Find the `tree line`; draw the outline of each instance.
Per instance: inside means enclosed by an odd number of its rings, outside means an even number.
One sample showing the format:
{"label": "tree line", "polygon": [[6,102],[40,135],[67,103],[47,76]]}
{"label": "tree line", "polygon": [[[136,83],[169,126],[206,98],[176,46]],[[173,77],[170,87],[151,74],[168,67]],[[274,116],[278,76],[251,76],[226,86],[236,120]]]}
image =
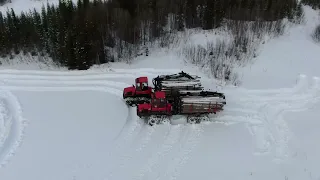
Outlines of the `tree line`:
{"label": "tree line", "polygon": [[310,6],[314,9],[320,9],[320,1],[318,0],[301,0],[301,2],[302,4]]}
{"label": "tree line", "polygon": [[[0,56],[14,58],[15,55],[22,53],[26,54],[30,53],[34,56],[50,56],[55,62],[72,69],[86,69],[95,64],[111,62],[118,60],[131,58],[139,54],[144,47],[163,36],[190,28],[201,28],[206,30],[220,27],[225,19],[240,21],[273,21],[288,17],[293,17],[298,5],[295,0],[110,0],[106,1],[98,0],[79,0],[75,4],[70,0],[59,0],[59,5],[48,4],[42,8],[39,12],[35,9],[17,15],[13,8],[4,13],[0,13]],[[170,28],[165,28],[169,24]]]}
{"label": "tree line", "polygon": [[6,3],[10,3],[12,1],[10,0],[0,0],[0,6],[6,4]]}
{"label": "tree line", "polygon": [[[311,7],[314,9],[320,9],[320,1],[318,0],[303,0],[300,2]],[[320,22],[319,25],[318,24],[311,35],[312,37],[315,41],[315,42],[320,43]]]}

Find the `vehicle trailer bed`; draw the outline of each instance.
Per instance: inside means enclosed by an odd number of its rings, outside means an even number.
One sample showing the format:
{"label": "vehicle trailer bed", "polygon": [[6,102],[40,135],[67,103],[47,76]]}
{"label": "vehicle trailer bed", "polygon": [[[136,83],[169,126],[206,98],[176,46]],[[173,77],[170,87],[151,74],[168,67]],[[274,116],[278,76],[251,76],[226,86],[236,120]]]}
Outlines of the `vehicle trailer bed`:
{"label": "vehicle trailer bed", "polygon": [[211,114],[211,113],[215,114],[220,111],[222,111],[225,103],[220,98],[212,97],[206,98],[199,96],[195,97],[180,97],[176,98],[172,106],[174,116],[175,114],[186,115],[194,115],[207,114]]}

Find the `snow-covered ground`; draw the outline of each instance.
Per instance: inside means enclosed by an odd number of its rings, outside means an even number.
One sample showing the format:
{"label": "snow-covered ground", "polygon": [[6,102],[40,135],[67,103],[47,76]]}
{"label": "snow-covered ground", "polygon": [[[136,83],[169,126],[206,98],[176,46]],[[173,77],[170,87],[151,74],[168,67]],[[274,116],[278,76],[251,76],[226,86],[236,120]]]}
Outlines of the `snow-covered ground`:
{"label": "snow-covered ground", "polygon": [[[304,7],[305,19],[305,23],[292,28],[282,36],[279,38],[270,40],[269,42],[264,45],[255,63],[240,70],[243,81],[242,85],[248,88],[276,88],[285,86],[289,86],[295,82],[295,78],[301,73],[310,76],[319,76],[320,72],[318,68],[320,55],[320,44],[315,44],[312,39],[311,36],[315,28],[320,22],[320,18],[319,11],[315,11],[308,7]],[[263,83],[256,83],[256,82],[263,80]]]}
{"label": "snow-covered ground", "polygon": [[[135,114],[135,108],[127,108],[122,99],[122,88],[130,85],[135,77],[142,75],[153,77],[159,74],[176,73],[179,69],[166,70],[162,69],[112,69],[112,72],[64,72],[5,70],[0,70],[1,86],[1,149],[0,154],[2,167],[0,171],[1,177],[8,180],[19,179],[87,179],[191,179],[198,177],[209,180],[213,177],[228,179],[240,178],[279,179],[287,176],[291,179],[309,178],[310,174],[316,177],[320,177],[316,166],[319,158],[315,139],[310,139],[312,134],[317,133],[317,117],[316,112],[311,112],[307,119],[300,119],[308,124],[303,123],[290,114],[284,112],[304,110],[308,108],[315,107],[320,99],[320,80],[301,75],[297,84],[293,87],[284,89],[262,90],[254,90],[239,88],[225,88],[228,104],[224,112],[211,122],[193,126],[184,124],[174,125],[162,125],[153,127],[143,124]],[[312,84],[308,84],[309,79],[313,80]],[[299,111],[297,117],[302,118]],[[287,117],[291,117],[289,123]]]}
{"label": "snow-covered ground", "polygon": [[320,73],[317,69],[320,64],[320,46],[313,43],[309,36],[317,20],[317,12],[306,7],[306,24],[294,27],[282,37],[267,42],[252,65],[238,70],[243,76],[241,87],[225,86],[218,89],[226,94],[227,104],[224,111],[210,122],[197,125],[180,124],[175,121],[184,122],[184,117],[174,120],[173,125],[162,125],[151,127],[143,123],[136,115],[136,109],[127,107],[122,99],[122,88],[131,85],[137,76],[148,76],[150,79],[160,74],[176,73],[182,70],[201,76],[206,88],[217,89],[215,82],[193,66],[187,65],[173,53],[164,52],[153,53],[148,57],[141,57],[131,65],[117,64],[95,67],[88,71],[44,70],[35,70],[36,66],[5,66],[0,69],[0,178],[6,180],[90,180],[154,179],[159,180],[227,179],[251,179],[268,180],[273,179],[298,180],[305,179],[320,180],[320,147],[318,143],[320,122]]}

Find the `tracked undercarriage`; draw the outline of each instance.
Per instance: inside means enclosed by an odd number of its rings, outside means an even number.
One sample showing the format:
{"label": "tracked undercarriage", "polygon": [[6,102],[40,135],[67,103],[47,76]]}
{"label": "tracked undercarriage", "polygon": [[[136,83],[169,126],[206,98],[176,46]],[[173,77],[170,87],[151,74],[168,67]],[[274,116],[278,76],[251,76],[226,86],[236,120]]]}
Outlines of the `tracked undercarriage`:
{"label": "tracked undercarriage", "polygon": [[192,124],[198,124],[204,121],[210,121],[210,119],[208,115],[204,114],[201,114],[197,115],[187,116],[187,123]]}
{"label": "tracked undercarriage", "polygon": [[170,124],[170,117],[165,115],[153,115],[149,116],[150,117],[144,119],[147,124],[151,126],[162,124]]}
{"label": "tracked undercarriage", "polygon": [[139,104],[146,103],[150,103],[150,98],[148,97],[127,97],[126,99],[125,97],[126,104],[132,107],[137,106]]}

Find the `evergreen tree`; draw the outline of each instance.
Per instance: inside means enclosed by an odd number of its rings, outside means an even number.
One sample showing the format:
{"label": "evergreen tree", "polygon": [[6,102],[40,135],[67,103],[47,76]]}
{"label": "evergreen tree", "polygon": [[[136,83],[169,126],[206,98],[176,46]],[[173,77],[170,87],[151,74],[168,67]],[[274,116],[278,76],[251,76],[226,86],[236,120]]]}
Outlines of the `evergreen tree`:
{"label": "evergreen tree", "polygon": [[[59,0],[58,6],[50,5],[48,2],[39,12],[35,10],[18,15],[11,9],[4,14],[0,13],[0,52],[2,57],[9,56],[22,52],[34,55],[49,56],[56,62],[67,66],[71,69],[88,69],[91,65],[96,64],[103,63],[117,59],[124,58],[129,59],[137,55],[136,50],[161,37],[162,41],[170,41],[164,37],[173,31],[181,31],[187,28],[194,28],[211,29],[220,27],[224,19],[245,21],[249,21],[257,19],[273,21],[287,17],[293,19],[302,16],[302,7],[293,0],[129,0],[110,0],[106,1],[96,0],[91,1],[87,0],[78,0],[75,4],[70,0]],[[319,1],[313,0],[303,0],[304,3],[319,6]],[[170,31],[166,31],[163,27],[172,21]],[[168,17],[173,18],[168,20]]]}

